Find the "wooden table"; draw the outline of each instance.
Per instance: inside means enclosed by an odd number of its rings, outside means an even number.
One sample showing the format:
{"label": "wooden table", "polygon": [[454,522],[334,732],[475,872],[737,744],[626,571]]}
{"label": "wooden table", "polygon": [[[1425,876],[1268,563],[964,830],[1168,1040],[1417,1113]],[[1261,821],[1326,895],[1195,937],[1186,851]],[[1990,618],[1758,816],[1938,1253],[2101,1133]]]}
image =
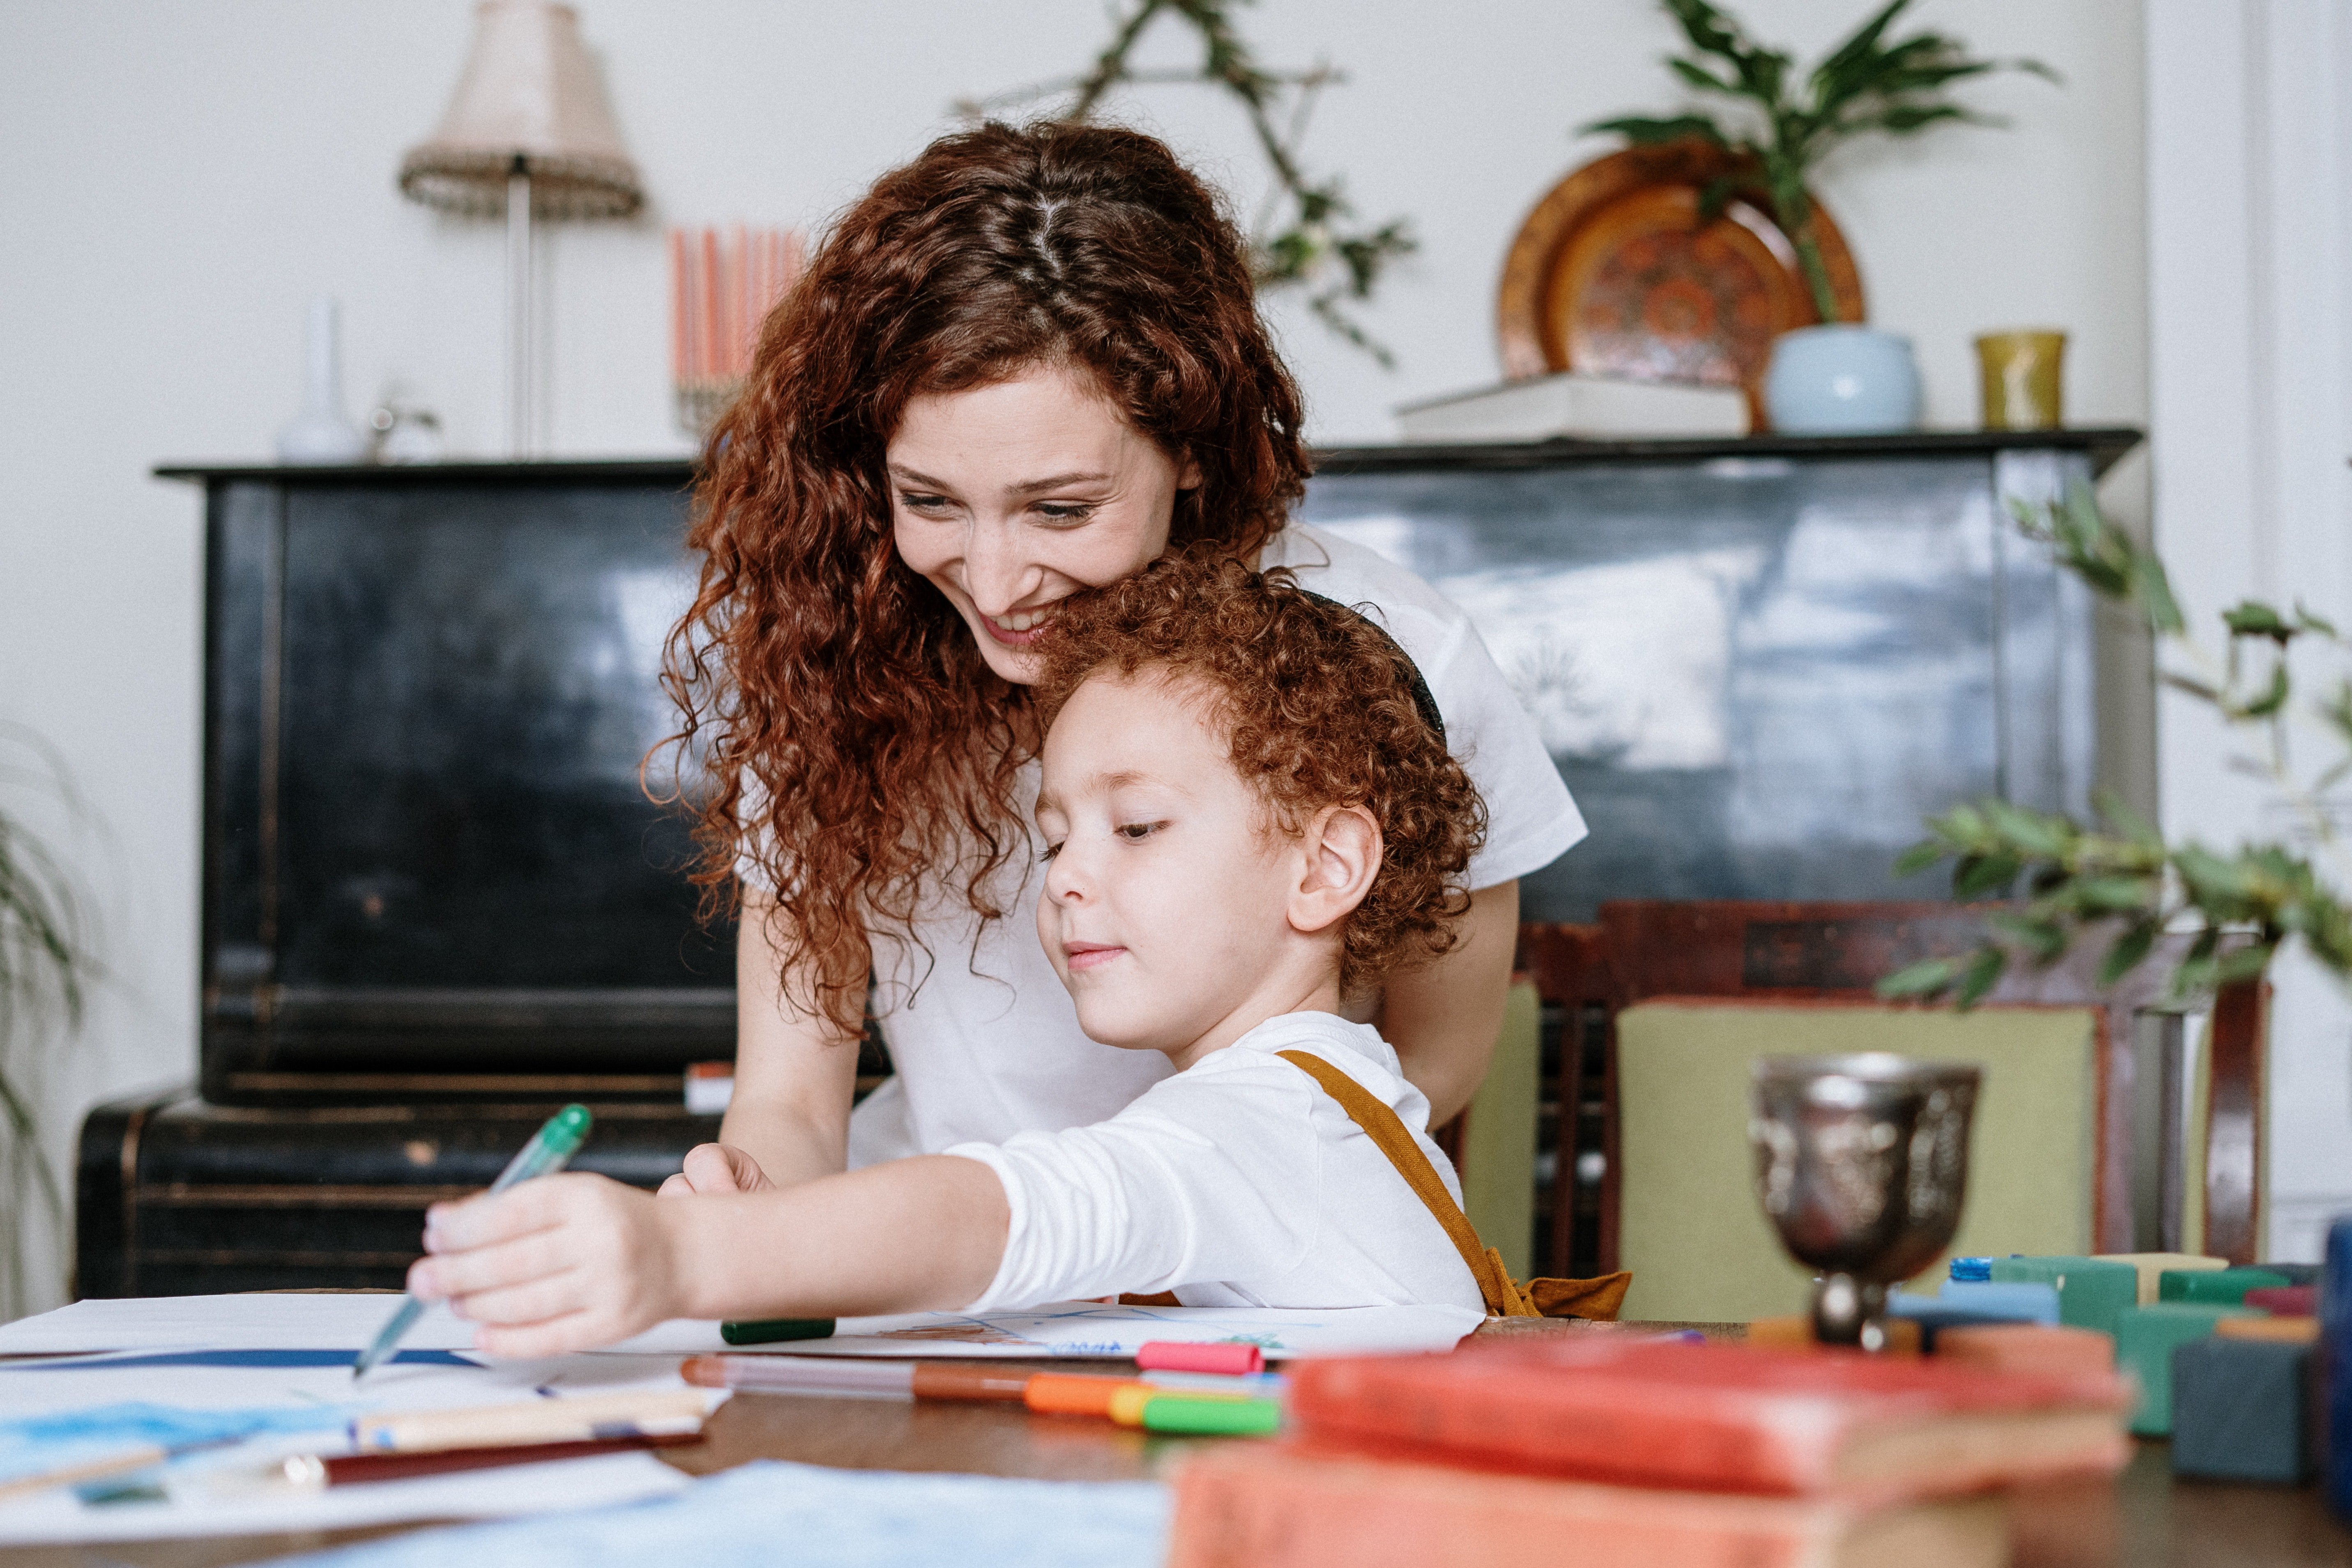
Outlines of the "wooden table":
{"label": "wooden table", "polygon": [[[1238,1440],[1156,1436],[1091,1420],[1034,1415],[1018,1407],[738,1394],[713,1416],[701,1445],[662,1450],[661,1458],[693,1474],[708,1474],[761,1458],[860,1468],[964,1472],[1066,1480],[1161,1479],[1183,1454],[1204,1444]],[[2115,1490],[2115,1504],[2066,1554],[2020,1560],[2023,1568],[2352,1568],[2352,1534],[2332,1518],[2314,1489],[2175,1480],[2169,1473],[2167,1444],[2144,1441]],[[346,1531],[0,1550],[0,1568],[221,1568],[423,1527],[409,1524]],[[1480,1330],[1481,1340],[1578,1331],[1570,1323],[1517,1322]],[[989,1362],[998,1369],[1025,1364],[1078,1371],[1071,1362],[1025,1363]],[[1129,1363],[1083,1363],[1109,1372]]]}

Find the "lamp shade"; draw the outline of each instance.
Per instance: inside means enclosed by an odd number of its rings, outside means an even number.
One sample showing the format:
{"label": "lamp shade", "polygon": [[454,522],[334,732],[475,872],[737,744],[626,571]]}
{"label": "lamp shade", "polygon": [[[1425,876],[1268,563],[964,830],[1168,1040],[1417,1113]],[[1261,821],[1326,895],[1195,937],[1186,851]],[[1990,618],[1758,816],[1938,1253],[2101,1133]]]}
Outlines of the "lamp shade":
{"label": "lamp shade", "polygon": [[643,195],[636,169],[627,155],[595,69],[580,37],[577,16],[570,6],[541,0],[484,0],[477,8],[471,49],[449,106],[430,139],[405,153],[399,174],[400,189],[411,199],[452,211],[495,215],[505,209],[509,174],[528,174],[534,217],[627,216],[641,207]]}

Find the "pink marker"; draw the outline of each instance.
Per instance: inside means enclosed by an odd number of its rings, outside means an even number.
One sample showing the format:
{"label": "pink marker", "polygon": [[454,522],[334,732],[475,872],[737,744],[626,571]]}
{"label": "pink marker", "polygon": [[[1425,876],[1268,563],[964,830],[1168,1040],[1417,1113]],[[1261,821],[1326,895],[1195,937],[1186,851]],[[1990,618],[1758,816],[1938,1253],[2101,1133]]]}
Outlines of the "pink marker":
{"label": "pink marker", "polygon": [[1260,1373],[1265,1364],[1261,1346],[1248,1342],[1151,1342],[1140,1346],[1135,1359],[1139,1369],[1177,1371],[1241,1375]]}

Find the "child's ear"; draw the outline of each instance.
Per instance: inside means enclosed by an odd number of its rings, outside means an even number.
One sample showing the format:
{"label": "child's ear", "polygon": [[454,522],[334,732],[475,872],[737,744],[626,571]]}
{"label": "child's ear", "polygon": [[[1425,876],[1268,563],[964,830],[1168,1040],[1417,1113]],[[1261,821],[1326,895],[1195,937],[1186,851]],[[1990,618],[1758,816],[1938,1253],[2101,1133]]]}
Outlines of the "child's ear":
{"label": "child's ear", "polygon": [[1376,818],[1362,805],[1328,806],[1314,818],[1297,842],[1301,875],[1291,894],[1288,919],[1293,929],[1309,935],[1325,930],[1352,912],[1368,894],[1380,868],[1384,842]]}

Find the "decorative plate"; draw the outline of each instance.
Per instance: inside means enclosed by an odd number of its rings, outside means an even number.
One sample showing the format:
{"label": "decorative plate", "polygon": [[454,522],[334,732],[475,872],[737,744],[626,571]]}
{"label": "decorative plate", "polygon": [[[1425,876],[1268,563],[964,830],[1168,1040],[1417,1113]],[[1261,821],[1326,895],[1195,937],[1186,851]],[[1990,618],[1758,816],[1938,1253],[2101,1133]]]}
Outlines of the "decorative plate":
{"label": "decorative plate", "polygon": [[[1713,223],[1697,222],[1701,190],[1723,174],[1754,174],[1753,166],[1702,142],[1624,150],[1578,168],[1546,195],[1523,224],[1508,253],[1497,300],[1497,329],[1505,375],[1512,381],[1566,369],[1642,381],[1696,382],[1743,387],[1755,429],[1766,429],[1761,386],[1776,334],[1820,321],[1791,241],[1776,222],[1759,180],[1732,199]],[[1817,198],[1812,205],[1816,235],[1843,318],[1851,322],[1864,319],[1861,284],[1840,230]]]}

